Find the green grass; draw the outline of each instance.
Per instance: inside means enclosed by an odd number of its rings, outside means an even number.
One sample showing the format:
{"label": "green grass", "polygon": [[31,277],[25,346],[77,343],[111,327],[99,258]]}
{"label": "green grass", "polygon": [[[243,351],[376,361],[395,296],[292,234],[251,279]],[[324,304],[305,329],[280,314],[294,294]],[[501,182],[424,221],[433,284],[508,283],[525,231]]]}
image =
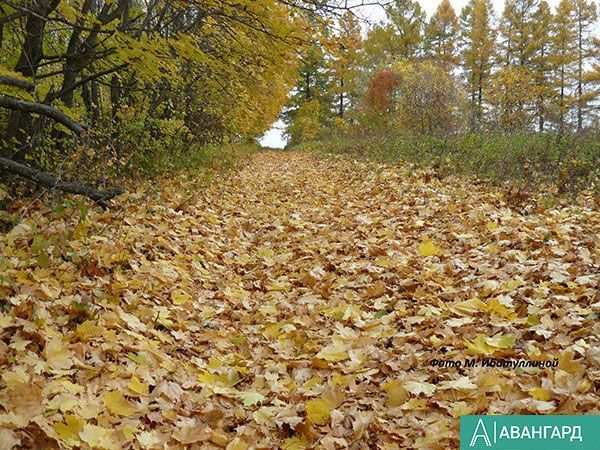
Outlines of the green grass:
{"label": "green grass", "polygon": [[600,172],[600,134],[558,136],[550,133],[468,134],[443,138],[428,136],[413,137],[384,135],[378,136],[333,133],[317,142],[310,145],[329,153],[346,154],[388,162],[406,161],[421,166],[433,167],[438,175],[464,174],[483,179],[493,184],[534,192],[546,190],[559,194],[574,194],[588,188],[598,192]]}
{"label": "green grass", "polygon": [[143,176],[151,177],[182,172],[192,173],[201,168],[214,169],[231,169],[248,161],[249,157],[260,148],[256,143],[243,143],[227,143],[194,145],[184,150],[171,149],[164,151],[158,151],[141,153],[132,164]]}

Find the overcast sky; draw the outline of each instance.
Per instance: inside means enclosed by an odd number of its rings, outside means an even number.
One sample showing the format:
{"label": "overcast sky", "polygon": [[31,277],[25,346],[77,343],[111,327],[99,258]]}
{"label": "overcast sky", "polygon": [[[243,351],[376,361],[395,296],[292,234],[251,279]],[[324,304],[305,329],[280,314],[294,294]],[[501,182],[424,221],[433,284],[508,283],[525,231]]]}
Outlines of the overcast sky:
{"label": "overcast sky", "polygon": [[[283,137],[284,125],[280,120],[260,139],[261,145],[269,147],[282,148],[286,145]],[[357,14],[366,20],[370,23],[375,23],[380,22],[385,18],[385,14],[383,8],[379,6],[370,6],[368,7],[363,7]],[[418,0],[429,18],[434,13],[441,0]],[[469,0],[449,0],[457,15],[460,15],[460,12]],[[504,5],[504,0],[492,0],[496,16],[501,15]],[[553,9],[558,4],[560,0],[546,0]]]}

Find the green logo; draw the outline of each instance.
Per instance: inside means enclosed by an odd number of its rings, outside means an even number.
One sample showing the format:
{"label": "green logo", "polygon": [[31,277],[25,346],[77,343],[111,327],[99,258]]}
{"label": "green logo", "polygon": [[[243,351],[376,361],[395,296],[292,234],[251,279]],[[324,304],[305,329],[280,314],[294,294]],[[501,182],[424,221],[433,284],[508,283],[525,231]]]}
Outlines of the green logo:
{"label": "green logo", "polygon": [[460,450],[490,449],[505,450],[568,450],[572,449],[585,450],[600,450],[600,415],[470,415],[460,417]]}

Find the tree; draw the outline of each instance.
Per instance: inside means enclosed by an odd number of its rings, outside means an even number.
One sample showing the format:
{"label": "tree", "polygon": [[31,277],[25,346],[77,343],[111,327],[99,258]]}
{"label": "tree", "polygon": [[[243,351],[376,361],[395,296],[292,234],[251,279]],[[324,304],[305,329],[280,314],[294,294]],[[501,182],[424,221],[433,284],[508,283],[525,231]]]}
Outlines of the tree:
{"label": "tree", "polygon": [[92,197],[105,199],[97,191],[75,187],[54,175],[55,169],[69,170],[63,162],[77,161],[83,147],[93,142],[97,148],[110,153],[111,163],[127,164],[152,151],[160,152],[166,145],[172,153],[183,152],[193,144],[222,139],[252,138],[261,135],[277,117],[287,98],[296,69],[296,50],[306,42],[306,9],[317,11],[330,6],[311,2],[273,2],[269,0],[221,2],[217,0],[175,2],[160,0],[63,1],[55,0],[0,0],[0,125],[3,131],[0,149],[3,158],[2,170],[18,174],[47,187],[90,193]]}
{"label": "tree", "polygon": [[[546,38],[542,33],[538,19],[549,19],[543,15],[547,13],[540,5],[539,0],[507,0],[499,26],[500,41],[499,58],[503,66],[496,78],[496,94],[500,96],[493,101],[502,108],[499,112],[500,125],[506,128],[513,129],[518,126],[525,127],[529,124],[527,119],[531,110],[542,106],[539,96],[535,94],[535,62],[545,64],[540,58],[540,49],[546,45]],[[539,94],[543,95],[543,79],[538,76]],[[514,91],[510,93],[500,91],[509,87]],[[516,93],[520,94],[521,98],[513,96]],[[535,107],[532,102],[538,103]]]}
{"label": "tree", "polygon": [[[332,75],[332,67],[328,59],[328,53],[333,41],[330,28],[313,22],[313,28],[316,32],[302,49],[294,88],[288,100],[286,109],[282,115],[284,122],[291,128],[298,119],[311,124],[316,121],[322,126],[329,122],[334,116],[336,108],[335,93],[339,92],[334,84],[335,79]],[[289,133],[293,141],[297,142],[307,133],[299,132]],[[303,124],[297,126],[300,131],[308,128],[314,129]],[[310,107],[303,106],[310,102]]]}
{"label": "tree", "polygon": [[531,60],[531,70],[534,84],[535,94],[535,103],[534,107],[537,118],[539,132],[543,132],[545,128],[548,104],[551,100],[554,92],[551,78],[552,66],[550,58],[550,51],[552,36],[552,31],[553,15],[547,2],[542,0],[539,4],[534,17],[535,24],[532,39],[534,50]]}
{"label": "tree", "polygon": [[593,1],[579,0],[574,0],[573,2],[576,24],[577,60],[576,83],[577,124],[578,131],[583,128],[583,121],[584,111],[588,103],[594,99],[598,95],[597,91],[585,92],[585,67],[594,54],[593,37],[591,33],[591,29],[598,18],[596,5]]}
{"label": "tree", "polygon": [[[583,82],[592,90],[591,92],[596,94],[596,99],[600,92],[600,36],[593,39],[592,55],[595,61],[590,70],[585,73],[583,77]],[[600,125],[600,116],[589,114],[592,126],[599,127]],[[594,109],[590,108],[590,112],[599,110],[597,104]]]}
{"label": "tree", "polygon": [[442,0],[433,16],[425,26],[424,35],[424,49],[425,55],[440,63],[445,70],[449,72],[458,64],[457,46],[458,26],[458,20],[449,0]]}
{"label": "tree", "polygon": [[405,58],[413,58],[417,56],[423,40],[423,29],[425,22],[425,14],[418,2],[411,0],[395,0],[393,4],[386,7],[386,15],[388,23],[384,25],[377,25],[368,33],[365,43],[366,54],[371,55],[371,66],[376,67]]}
{"label": "tree", "polygon": [[562,133],[565,129],[566,123],[566,118],[573,102],[573,98],[570,94],[570,90],[572,86],[572,81],[575,71],[575,65],[577,61],[576,20],[574,6],[571,0],[561,0],[556,10],[553,26],[552,41],[552,53],[551,60],[555,70],[554,79],[554,84],[557,91],[556,99],[554,107],[557,113],[558,130]]}
{"label": "tree", "polygon": [[301,104],[295,112],[294,119],[287,128],[287,133],[290,145],[294,145],[311,140],[316,138],[323,129],[322,110],[322,106],[317,99],[312,99]]}
{"label": "tree", "polygon": [[534,55],[536,51],[536,43],[534,37],[537,26],[535,19],[535,15],[538,10],[538,6],[539,0],[507,0],[502,16],[499,27],[500,42],[499,55],[502,64],[506,66],[515,65],[526,67],[530,67]]}
{"label": "tree", "polygon": [[483,110],[484,92],[487,88],[495,54],[495,31],[493,25],[493,10],[490,0],[470,0],[462,11],[460,20],[461,28],[460,39],[462,63],[467,85],[467,91],[471,102],[472,118],[472,127],[477,128],[481,126],[483,119]]}
{"label": "tree", "polygon": [[356,83],[359,76],[360,66],[360,61],[362,54],[362,39],[360,25],[354,14],[349,10],[339,19],[339,33],[332,38],[331,53],[331,60],[332,72],[335,82],[334,93],[338,99],[338,116],[343,119],[346,106],[353,103],[357,94],[356,87]]}
{"label": "tree", "polygon": [[531,104],[536,94],[534,82],[529,71],[523,66],[517,65],[504,67],[493,75],[490,91],[490,99],[495,115],[496,123],[503,129],[510,132],[526,128],[531,122],[531,113],[527,106]]}

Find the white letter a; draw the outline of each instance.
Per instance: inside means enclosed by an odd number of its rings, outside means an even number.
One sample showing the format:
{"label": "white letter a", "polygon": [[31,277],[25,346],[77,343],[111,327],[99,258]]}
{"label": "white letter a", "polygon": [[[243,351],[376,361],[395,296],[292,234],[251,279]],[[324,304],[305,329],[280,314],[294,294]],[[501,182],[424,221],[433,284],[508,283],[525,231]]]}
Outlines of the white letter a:
{"label": "white letter a", "polygon": [[[473,436],[470,443],[470,447],[473,447],[477,442],[478,438],[483,438],[485,443],[487,447],[491,447],[491,443],[487,433],[487,431],[484,424],[482,419],[480,418],[475,429]],[[482,429],[482,433],[479,433],[480,426]]]}

